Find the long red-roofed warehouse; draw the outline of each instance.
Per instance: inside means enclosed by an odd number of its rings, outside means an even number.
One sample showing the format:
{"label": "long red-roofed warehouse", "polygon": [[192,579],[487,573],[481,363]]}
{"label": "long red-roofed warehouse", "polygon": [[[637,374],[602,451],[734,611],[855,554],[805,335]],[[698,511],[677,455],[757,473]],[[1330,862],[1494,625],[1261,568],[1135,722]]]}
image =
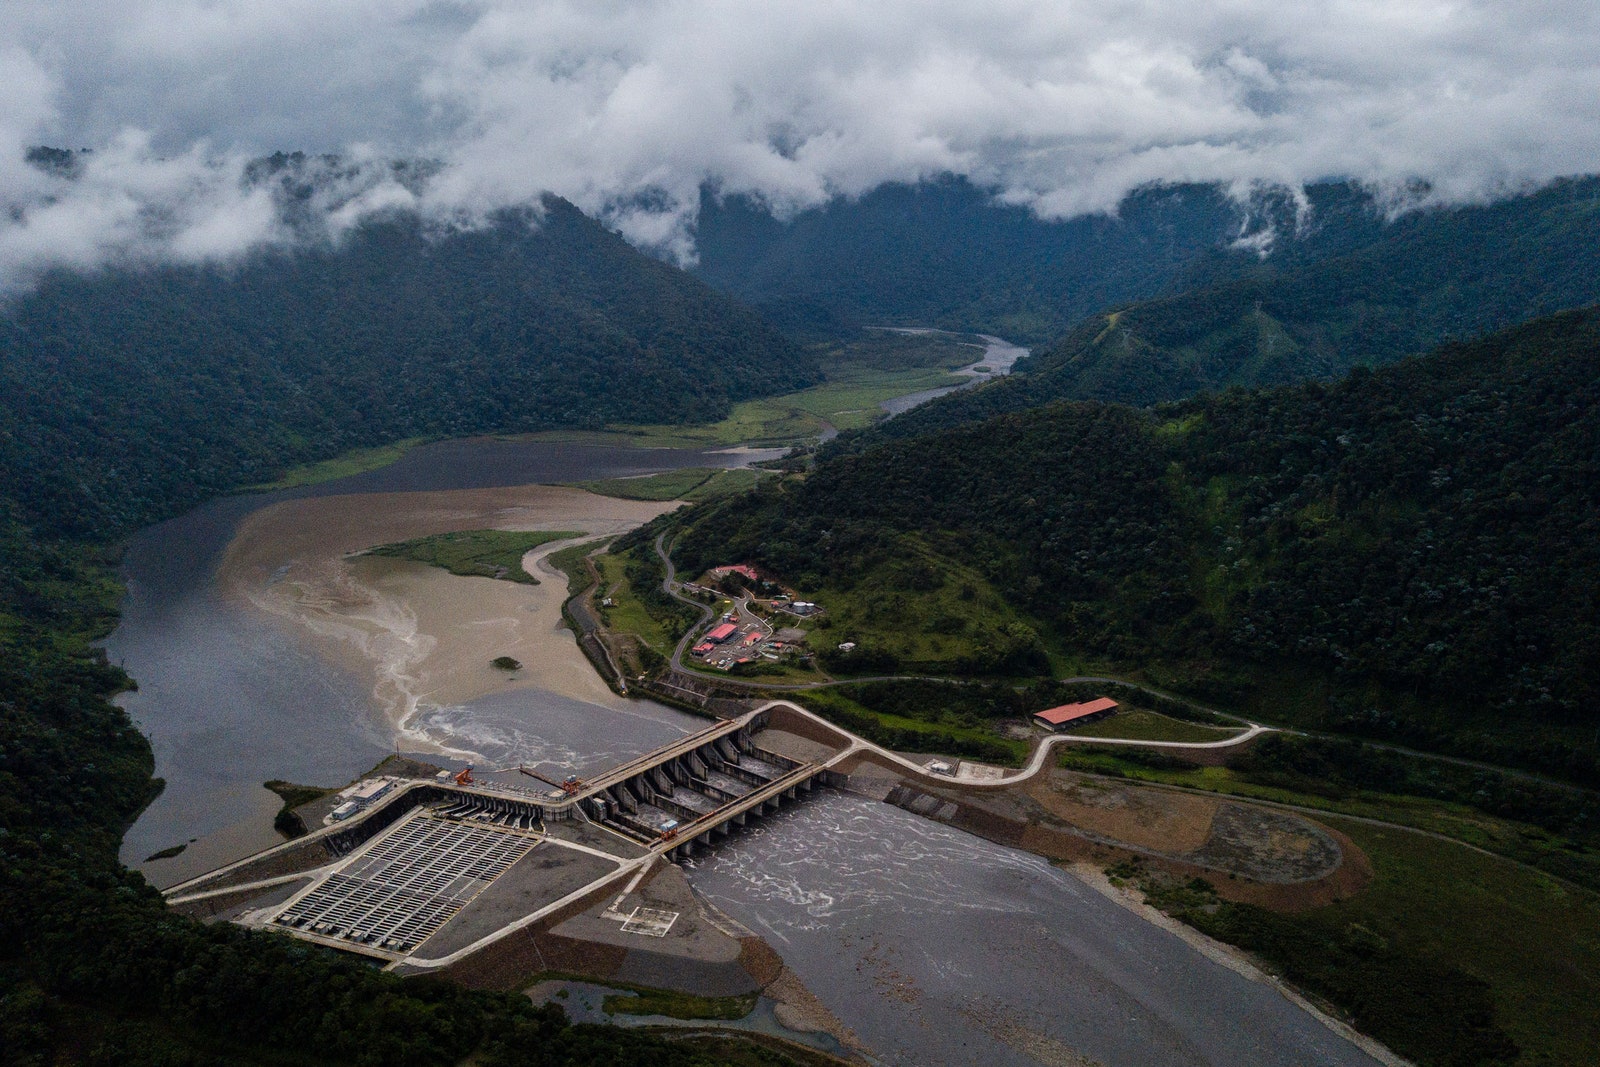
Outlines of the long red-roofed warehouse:
{"label": "long red-roofed warehouse", "polygon": [[1119,707],[1119,703],[1110,698],[1100,698],[1093,701],[1063,705],[1035,713],[1033,719],[1035,723],[1053,731],[1058,731],[1104,718],[1116,712]]}

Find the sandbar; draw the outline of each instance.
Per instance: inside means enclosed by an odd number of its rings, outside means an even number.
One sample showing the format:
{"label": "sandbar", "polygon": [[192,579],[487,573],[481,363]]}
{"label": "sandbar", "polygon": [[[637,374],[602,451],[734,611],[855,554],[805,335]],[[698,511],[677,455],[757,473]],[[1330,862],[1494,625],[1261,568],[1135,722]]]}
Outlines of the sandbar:
{"label": "sandbar", "polygon": [[[522,487],[320,497],[282,502],[253,513],[242,522],[219,567],[218,580],[224,594],[288,624],[324,656],[372,679],[372,702],[409,750],[447,752],[413,728],[419,707],[456,705],[505,689],[533,688],[619,710],[628,705],[605,686],[581,653],[561,617],[567,581],[542,561],[572,541],[544,545],[524,558],[524,567],[541,580],[539,586],[453,575],[441,569],[409,561],[359,555],[372,546],[438,533],[474,529],[582,531],[590,540],[627,531],[681,503],[621,500],[566,487],[534,485]],[[511,656],[524,666],[511,673],[490,666],[497,656]]]}

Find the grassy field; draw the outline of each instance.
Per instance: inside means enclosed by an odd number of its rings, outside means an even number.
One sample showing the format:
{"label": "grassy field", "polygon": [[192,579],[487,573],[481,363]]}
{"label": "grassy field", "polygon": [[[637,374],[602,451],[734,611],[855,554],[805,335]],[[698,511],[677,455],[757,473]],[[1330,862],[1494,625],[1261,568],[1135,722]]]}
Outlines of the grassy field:
{"label": "grassy field", "polygon": [[[1572,888],[1504,860],[1409,831],[1329,817],[1327,824],[1348,835],[1372,861],[1376,876],[1371,886],[1348,900],[1299,914],[1281,915],[1243,906],[1199,907],[1180,915],[1207,932],[1250,949],[1301,987],[1353,1013],[1360,1028],[1421,1065],[1512,1063],[1536,1067],[1600,1063],[1600,896]],[[1499,1029],[1518,1049],[1508,1050]]]}
{"label": "grassy field", "polygon": [[596,541],[577,544],[556,550],[546,557],[546,562],[553,568],[567,576],[568,582],[567,594],[569,598],[578,594],[590,584],[590,577],[588,567],[584,561],[586,556],[597,549],[602,542]]}
{"label": "grassy field", "polygon": [[577,532],[476,530],[435,535],[376,547],[368,550],[367,554],[415,561],[441,567],[457,575],[495,578],[536,585],[539,581],[522,568],[522,558],[529,551],[546,543],[584,536]]}
{"label": "grassy field", "polygon": [[271,491],[323,483],[381,468],[394,463],[412,448],[425,442],[427,438],[411,438],[385,446],[350,451],[322,462],[291,468],[275,481],[248,487],[245,491]]}
{"label": "grassy field", "polygon": [[839,674],[916,673],[1005,674],[1012,672],[983,661],[1017,635],[1024,643],[1032,633],[1008,602],[975,569],[931,553],[916,537],[902,536],[892,559],[849,590],[827,588],[805,591],[805,598],[820,603],[826,612],[813,626],[813,643],[822,650],[849,640],[860,646],[854,655],[864,661],[860,670],[850,670],[847,664],[827,664]]}
{"label": "grassy field", "polygon": [[631,634],[663,656],[669,656],[678,638],[665,622],[656,618],[634,592],[631,581],[626,571],[626,560],[620,556],[605,554],[595,559],[602,576],[601,587],[596,599],[610,598],[613,604],[599,608],[603,623],[609,630]]}
{"label": "grassy field", "polygon": [[1132,708],[1120,711],[1112,717],[1072,729],[1067,733],[1072,736],[1179,742],[1211,742],[1225,739],[1243,732],[1243,727],[1212,727],[1180,721],[1145,709]]}
{"label": "grassy field", "polygon": [[626,499],[657,501],[683,500],[701,501],[747,490],[764,477],[771,477],[767,472],[744,468],[729,469],[690,467],[642,477],[622,478],[572,483],[575,487],[602,495]]}
{"label": "grassy field", "polygon": [[990,729],[945,719],[922,720],[872,710],[835,692],[823,689],[788,696],[807,709],[869,740],[895,751],[971,758],[1015,767],[1021,765],[1029,749],[1028,742],[1003,737]]}
{"label": "grassy field", "polygon": [[943,336],[911,336],[874,332],[858,340],[826,346],[817,355],[828,381],[804,391],[738,403],[727,419],[703,425],[615,425],[602,432],[558,431],[533,436],[541,439],[564,442],[676,448],[711,448],[747,444],[758,447],[780,447],[814,442],[829,425],[841,430],[866,426],[882,417],[881,402],[910,393],[965,384],[971,379],[947,373],[978,358],[978,349]]}
{"label": "grassy field", "polygon": [[581,440],[622,440],[639,447],[707,448],[746,444],[758,447],[778,447],[813,442],[830,425],[841,430],[865,426],[882,417],[880,402],[913,392],[962,384],[967,381],[937,369],[886,370],[865,368],[841,371],[829,381],[806,390],[777,397],[745,401],[735,406],[729,417],[719,422],[697,426],[619,424],[610,428],[610,434],[583,435]]}

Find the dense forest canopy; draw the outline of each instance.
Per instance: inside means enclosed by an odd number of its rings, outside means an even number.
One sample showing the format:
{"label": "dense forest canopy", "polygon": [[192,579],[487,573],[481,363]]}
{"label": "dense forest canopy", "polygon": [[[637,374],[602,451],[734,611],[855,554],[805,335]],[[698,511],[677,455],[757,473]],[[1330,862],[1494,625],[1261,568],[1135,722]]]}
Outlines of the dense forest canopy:
{"label": "dense forest canopy", "polygon": [[888,184],[854,201],[838,200],[781,222],[747,197],[703,195],[696,229],[697,273],[710,283],[752,303],[792,331],[836,330],[852,324],[906,324],[992,332],[1022,343],[1048,342],[1078,318],[1113,304],[1162,293],[1190,262],[1234,239],[1248,222],[1218,186],[1163,186],[1137,192],[1123,202],[1118,217],[1092,216],[1053,222],[1042,221],[1027,208],[996,205],[990,193],[961,178],[910,185]]}
{"label": "dense forest canopy", "polygon": [[4,495],[41,528],[77,536],[131,528],[241,484],[271,480],[284,466],[407,437],[603,426],[612,421],[683,422],[722,418],[736,400],[799,388],[819,380],[814,361],[750,311],[675,268],[644,256],[563,201],[550,198],[539,217],[503,216],[488,228],[437,236],[406,215],[368,223],[340,240],[260,253],[227,265],[155,267],[52,276],[0,309],[0,387],[7,416],[0,437]]}
{"label": "dense forest canopy", "polygon": [[703,505],[668,520],[683,527],[678,550],[686,570],[735,558],[758,562],[807,590],[848,589],[893,562],[910,534],[958,567],[975,567],[1061,649],[1188,690],[1317,724],[1600,778],[1592,740],[1600,680],[1600,309],[1562,315],[1377,371],[1360,370],[1336,382],[1260,391],[1232,390],[1150,410],[1088,402],[1059,403],[828,459],[807,476],[764,485],[749,497]]}
{"label": "dense forest canopy", "polygon": [[1214,252],[1190,264],[1182,292],[1133,303],[1108,301],[1025,362],[1011,378],[935,402],[883,425],[873,436],[907,436],[1063,399],[1097,399],[1144,405],[1235,385],[1267,385],[1336,377],[1356,365],[1381,366],[1449,340],[1465,340],[1546,314],[1600,300],[1600,178],[1561,181],[1532,194],[1478,207],[1412,212],[1383,224],[1371,202],[1326,186],[1313,199],[1306,235],[1278,239],[1266,259]]}

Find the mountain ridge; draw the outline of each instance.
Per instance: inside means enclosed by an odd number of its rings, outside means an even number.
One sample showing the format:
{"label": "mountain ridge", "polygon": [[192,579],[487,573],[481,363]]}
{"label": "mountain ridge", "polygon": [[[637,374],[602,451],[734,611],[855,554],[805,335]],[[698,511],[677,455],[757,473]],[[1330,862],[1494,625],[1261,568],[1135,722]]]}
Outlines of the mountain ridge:
{"label": "mountain ridge", "polygon": [[[1064,654],[1296,724],[1391,739],[1600,781],[1591,713],[1600,697],[1600,526],[1600,307],[1560,314],[1378,370],[1359,368],[1336,382],[1209,394],[1151,410],[1091,401],[1061,401],[823,459],[808,475],[659,520],[679,528],[683,568],[746,557],[824,601],[905,558],[919,560],[920,584],[907,584],[899,617],[920,618],[919,595],[934,595],[962,568],[974,568]],[[880,670],[904,668],[893,629],[842,637],[888,654]]]}

